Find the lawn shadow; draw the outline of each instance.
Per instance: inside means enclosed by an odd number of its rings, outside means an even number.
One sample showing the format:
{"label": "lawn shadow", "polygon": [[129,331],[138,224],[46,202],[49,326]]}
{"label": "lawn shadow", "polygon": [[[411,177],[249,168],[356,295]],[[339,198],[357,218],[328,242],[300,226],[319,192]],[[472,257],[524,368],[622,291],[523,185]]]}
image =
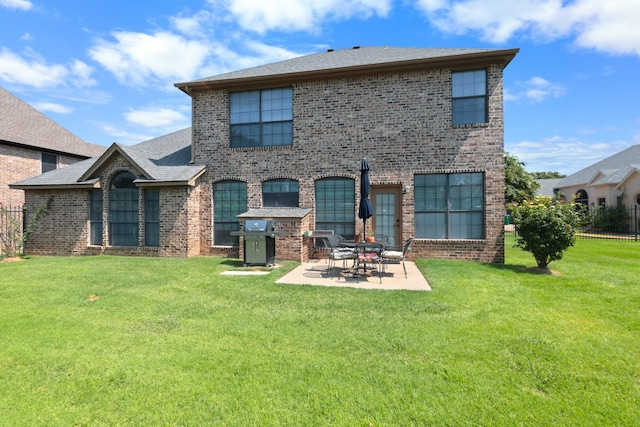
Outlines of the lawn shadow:
{"label": "lawn shadow", "polygon": [[519,274],[540,275],[551,275],[555,276],[562,275],[560,272],[549,269],[544,269],[537,267],[526,266],[522,265],[508,264],[488,264],[493,268],[501,270],[506,270],[514,272]]}

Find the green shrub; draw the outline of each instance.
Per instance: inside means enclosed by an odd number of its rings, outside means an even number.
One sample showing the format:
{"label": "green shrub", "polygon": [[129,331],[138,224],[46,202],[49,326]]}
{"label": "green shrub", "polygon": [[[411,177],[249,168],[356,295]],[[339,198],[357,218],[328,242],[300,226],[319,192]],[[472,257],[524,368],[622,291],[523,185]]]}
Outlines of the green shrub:
{"label": "green shrub", "polygon": [[564,251],[575,244],[577,228],[579,224],[579,214],[576,210],[573,203],[564,203],[560,200],[547,197],[538,197],[513,208],[513,215],[516,225],[517,234],[516,245],[526,251],[531,252],[539,268],[547,269],[550,262],[561,259]]}

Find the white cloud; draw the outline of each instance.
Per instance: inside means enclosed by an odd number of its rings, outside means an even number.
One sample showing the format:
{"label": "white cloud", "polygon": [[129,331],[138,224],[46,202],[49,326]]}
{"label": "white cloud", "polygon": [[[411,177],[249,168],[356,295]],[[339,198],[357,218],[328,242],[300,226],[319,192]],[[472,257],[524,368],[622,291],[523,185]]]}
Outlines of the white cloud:
{"label": "white cloud", "polygon": [[10,83],[15,83],[23,85],[32,86],[37,88],[50,87],[62,85],[69,74],[69,70],[65,66],[57,64],[48,64],[39,58],[30,59],[26,59],[5,48],[0,51],[0,79]]}
{"label": "white cloud", "polygon": [[33,4],[28,0],[0,0],[0,6],[2,6],[11,9],[29,10],[33,8]]}
{"label": "white cloud", "polygon": [[494,43],[505,43],[518,34],[535,39],[544,39],[553,40],[564,37],[572,37],[576,45],[608,53],[640,55],[640,26],[635,22],[640,14],[640,2],[633,0],[604,1],[600,0],[576,0],[569,2],[558,0],[520,0],[516,2],[500,0],[416,0],[416,6],[425,13],[434,25],[442,31],[457,34],[476,32],[480,34],[482,39]]}
{"label": "white cloud", "polygon": [[158,135],[145,134],[130,132],[118,127],[105,123],[101,123],[97,125],[103,132],[113,137],[116,140],[113,142],[118,142],[127,145],[131,145],[146,141],[158,136]]}
{"label": "white cloud", "polygon": [[48,111],[57,113],[62,114],[66,114],[71,113],[74,109],[56,103],[44,102],[36,102],[32,104],[33,107],[42,112]]}
{"label": "white cloud", "polygon": [[[270,30],[291,31],[313,31],[318,27],[322,20],[329,18],[338,19],[355,18],[366,19],[373,15],[386,16],[391,9],[392,0],[272,0],[268,2],[261,0],[227,0],[228,9],[244,29],[262,33]],[[211,0],[208,2],[215,5],[215,1]]]}
{"label": "white cloud", "polygon": [[151,128],[158,127],[172,127],[178,125],[183,127],[189,125],[189,118],[180,112],[169,108],[159,108],[154,107],[150,108],[135,110],[131,110],[124,114],[127,122],[138,125]]}
{"label": "white cloud", "polygon": [[195,40],[188,40],[178,35],[167,32],[160,32],[149,34],[122,31],[113,33],[116,42],[100,40],[89,50],[89,56],[115,75],[121,84],[147,86],[151,84],[165,84],[192,79],[207,57],[209,52],[209,46],[205,41]]}
{"label": "white cloud", "polygon": [[630,143],[624,141],[602,142],[593,143],[576,138],[568,138],[556,136],[538,141],[524,141],[505,144],[505,150],[525,163],[525,169],[530,172],[553,171],[564,173],[569,175],[594,163],[629,147]]}
{"label": "white cloud", "polygon": [[509,88],[505,89],[504,96],[505,101],[515,101],[526,100],[536,102],[542,102],[549,98],[560,98],[566,93],[566,89],[562,84],[551,82],[539,76],[535,76],[525,82],[517,82],[515,91]]}

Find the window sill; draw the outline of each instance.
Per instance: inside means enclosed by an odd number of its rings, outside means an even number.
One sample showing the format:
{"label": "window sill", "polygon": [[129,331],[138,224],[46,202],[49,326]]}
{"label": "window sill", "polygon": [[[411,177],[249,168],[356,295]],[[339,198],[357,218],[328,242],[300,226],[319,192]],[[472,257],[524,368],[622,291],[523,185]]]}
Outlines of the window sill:
{"label": "window sill", "polygon": [[488,123],[463,124],[453,124],[450,126],[454,129],[464,129],[483,128],[487,128],[491,125],[487,122]]}

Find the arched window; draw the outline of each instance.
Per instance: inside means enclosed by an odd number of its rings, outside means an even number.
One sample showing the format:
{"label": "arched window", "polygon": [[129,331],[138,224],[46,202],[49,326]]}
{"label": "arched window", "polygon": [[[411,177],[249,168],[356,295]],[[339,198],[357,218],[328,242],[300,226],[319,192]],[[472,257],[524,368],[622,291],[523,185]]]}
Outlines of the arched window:
{"label": "arched window", "polygon": [[315,181],[315,203],[316,201],[315,213],[316,229],[321,230],[333,230],[335,234],[341,235],[347,238],[354,238],[355,232],[355,180],[347,178],[326,178]]}
{"label": "arched window", "polygon": [[262,187],[263,207],[299,207],[299,186],[298,181],[287,179],[276,179],[263,182]]}
{"label": "arched window", "polygon": [[589,203],[589,200],[587,192],[583,189],[580,189],[575,195],[575,203],[583,206],[584,207],[588,207]]}
{"label": "arched window", "polygon": [[138,246],[138,190],[133,183],[135,176],[129,172],[121,172],[112,179],[109,189],[109,235],[110,245],[115,246]]}

